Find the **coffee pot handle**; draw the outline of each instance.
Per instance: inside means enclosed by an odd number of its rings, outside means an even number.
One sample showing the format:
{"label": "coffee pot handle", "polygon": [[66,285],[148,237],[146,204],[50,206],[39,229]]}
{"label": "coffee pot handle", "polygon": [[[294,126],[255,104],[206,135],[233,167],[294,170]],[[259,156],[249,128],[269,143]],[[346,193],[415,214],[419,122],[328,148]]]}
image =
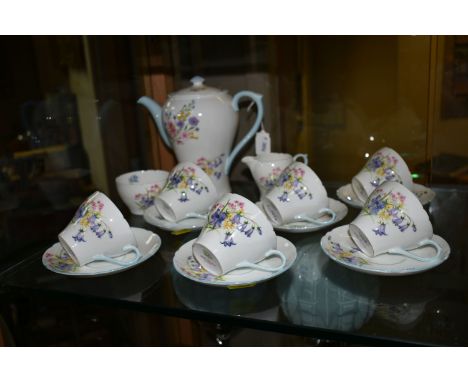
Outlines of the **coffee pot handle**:
{"label": "coffee pot handle", "polygon": [[293,157],[293,161],[297,161],[300,158],[304,159],[303,160],[303,162],[307,167],[308,163],[308,154],[303,153],[299,153],[297,154]]}
{"label": "coffee pot handle", "polygon": [[238,105],[240,98],[245,97],[251,98],[255,103],[257,107],[257,116],[255,121],[253,125],[246,135],[242,139],[234,148],[228,156],[226,160],[225,167],[225,173],[228,174],[231,168],[233,160],[243,147],[247,144],[250,139],[252,139],[260,127],[261,122],[263,118],[264,111],[262,99],[262,95],[249,91],[239,91],[233,98],[232,102],[232,106],[235,111],[240,110]]}

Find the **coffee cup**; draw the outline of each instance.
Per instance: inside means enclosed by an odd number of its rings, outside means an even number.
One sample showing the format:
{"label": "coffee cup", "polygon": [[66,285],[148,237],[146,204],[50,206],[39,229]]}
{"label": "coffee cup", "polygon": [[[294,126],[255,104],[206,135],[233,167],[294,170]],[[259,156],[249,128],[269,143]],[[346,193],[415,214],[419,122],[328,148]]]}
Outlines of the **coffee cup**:
{"label": "coffee cup", "polygon": [[395,181],[400,183],[412,191],[413,183],[411,173],[407,165],[401,156],[394,150],[385,146],[373,154],[358,174],[353,177],[352,182],[352,187],[358,198],[363,202],[365,202],[374,189],[386,181]]}
{"label": "coffee cup", "polygon": [[[318,225],[325,225],[330,224],[336,220],[336,215],[334,211],[329,208],[329,202],[327,193],[321,181],[314,171],[304,163],[294,162],[283,171],[278,178],[274,186],[266,195],[262,200],[265,211],[272,222],[276,225],[282,225],[297,221],[305,221],[314,223]],[[318,219],[325,214],[330,215],[330,219],[323,221]]]}
{"label": "coffee cup", "polygon": [[[132,265],[136,263],[141,257],[140,251],[138,250],[136,241],[129,225],[119,210],[111,200],[103,192],[95,192],[84,201],[78,209],[70,223],[58,236],[60,242],[64,249],[80,267],[94,261],[104,261],[123,266]],[[114,258],[133,251],[136,255],[130,262],[123,262]]]}
{"label": "coffee cup", "polygon": [[[432,261],[441,255],[442,251],[439,245],[433,239],[433,229],[429,217],[418,199],[409,189],[397,182],[388,181],[377,187],[368,198],[361,212],[349,226],[349,232],[351,237],[356,244],[367,256],[372,257],[385,253],[401,255],[420,261]],[[429,245],[436,249],[436,255],[432,257],[422,257],[408,251]]]}
{"label": "coffee cup", "polygon": [[167,171],[157,170],[144,170],[140,171],[135,171],[123,174],[115,178],[118,194],[130,210],[132,214],[138,215],[142,215],[146,209],[154,204],[154,199],[164,186],[169,174]]}
{"label": "coffee cup", "polygon": [[197,217],[206,218],[206,213],[217,198],[217,190],[210,177],[198,166],[190,162],[184,162],[179,164],[172,170],[167,179],[166,183],[160,193],[155,197],[155,206],[164,219],[171,222],[177,222],[184,219],[192,217]]}
{"label": "coffee cup", "polygon": [[[274,272],[284,269],[286,262],[285,255],[276,249],[277,239],[272,226],[265,214],[253,203],[239,195],[230,193],[226,194],[213,205],[209,213],[207,223],[194,243],[192,248],[195,259],[209,272],[217,276],[222,275],[239,268],[243,268]],[[279,257],[280,265],[273,267],[262,266],[256,263],[273,256]]]}

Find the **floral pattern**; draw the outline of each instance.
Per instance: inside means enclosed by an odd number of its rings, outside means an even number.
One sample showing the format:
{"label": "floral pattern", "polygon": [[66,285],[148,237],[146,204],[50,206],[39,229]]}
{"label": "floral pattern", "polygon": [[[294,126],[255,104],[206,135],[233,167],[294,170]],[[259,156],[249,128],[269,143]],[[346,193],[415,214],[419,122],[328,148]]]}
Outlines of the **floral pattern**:
{"label": "floral pattern", "polygon": [[177,190],[180,192],[180,196],[178,200],[181,202],[185,202],[189,200],[189,191],[200,195],[203,192],[209,192],[208,188],[202,181],[198,179],[195,172],[195,168],[188,166],[189,167],[184,167],[171,173],[163,189],[164,190]]}
{"label": "floral pattern", "polygon": [[364,207],[362,213],[377,217],[377,227],[372,230],[376,235],[381,236],[387,235],[386,230],[387,224],[390,223],[397,227],[402,232],[406,231],[410,227],[414,233],[417,231],[416,225],[408,215],[404,211],[405,196],[399,192],[391,192],[384,193],[382,189],[379,187]]}
{"label": "floral pattern", "polygon": [[169,135],[176,144],[182,144],[189,139],[199,139],[199,120],[196,116],[192,115],[192,112],[195,107],[195,101],[193,100],[182,107],[180,111],[176,114],[169,110],[165,110],[165,118]]}
{"label": "floral pattern", "polygon": [[365,259],[356,254],[361,252],[359,248],[355,247],[348,249],[344,249],[339,243],[332,241],[330,236],[326,239],[328,239],[328,245],[327,249],[329,253],[339,260],[350,264],[360,266],[370,263]]}
{"label": "floral pattern", "polygon": [[200,281],[206,281],[210,282],[217,281],[224,281],[224,276],[217,276],[208,272],[205,268],[203,268],[193,256],[194,255],[190,255],[187,259],[187,264],[183,268],[183,270],[187,275]]}
{"label": "floral pattern", "polygon": [[223,167],[221,166],[224,160],[225,153],[220,155],[212,160],[207,159],[204,157],[200,157],[196,162],[196,164],[204,170],[209,176],[213,176],[217,179],[220,179],[223,173]]}
{"label": "floral pattern", "polygon": [[279,176],[283,170],[279,167],[274,167],[276,168],[273,168],[272,172],[267,175],[268,176],[263,176],[259,178],[260,183],[265,189],[270,190],[274,187],[276,183]]}
{"label": "floral pattern", "polygon": [[65,272],[74,272],[79,267],[71,257],[61,248],[57,253],[53,253],[47,252],[45,255],[45,259],[51,268],[53,268]]}
{"label": "floral pattern", "polygon": [[399,160],[394,156],[388,154],[384,155],[382,152],[378,151],[366,164],[365,168],[369,171],[375,173],[376,178],[370,182],[372,186],[377,187],[381,184],[386,181],[396,181],[402,183],[400,176],[396,172],[396,166]]}
{"label": "floral pattern", "polygon": [[161,189],[159,185],[155,184],[151,185],[148,189],[147,188],[145,193],[138,193],[134,196],[134,200],[138,207],[142,209],[146,209],[154,204],[155,197],[158,195]]}
{"label": "floral pattern", "polygon": [[312,199],[313,195],[303,183],[303,177],[305,173],[304,169],[300,167],[294,165],[289,167],[280,174],[277,180],[276,185],[283,188],[283,193],[277,198],[282,202],[289,202],[290,200],[289,195],[294,194],[301,200],[305,198]]}
{"label": "floral pattern", "polygon": [[114,238],[112,233],[102,218],[102,209],[104,208],[104,204],[102,201],[86,200],[79,208],[72,220],[71,224],[76,224],[80,226],[77,233],[72,238],[77,242],[86,242],[84,235],[89,229],[100,239],[105,236],[109,237],[110,239]]}
{"label": "floral pattern", "polygon": [[224,203],[216,203],[212,209],[208,218],[208,222],[203,229],[204,231],[211,230],[223,230],[225,237],[220,243],[225,247],[230,247],[236,245],[233,238],[234,231],[237,231],[242,233],[249,238],[255,233],[262,235],[261,227],[255,222],[246,216],[244,208],[244,202],[236,200],[229,200]]}

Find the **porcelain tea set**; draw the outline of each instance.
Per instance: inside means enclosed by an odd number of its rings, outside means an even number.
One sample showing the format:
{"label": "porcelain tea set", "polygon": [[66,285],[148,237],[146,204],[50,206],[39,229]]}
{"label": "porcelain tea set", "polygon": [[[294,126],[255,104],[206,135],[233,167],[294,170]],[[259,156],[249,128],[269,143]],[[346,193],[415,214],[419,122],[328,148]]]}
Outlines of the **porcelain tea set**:
{"label": "porcelain tea set", "polygon": [[[176,252],[173,259],[174,269],[186,278],[209,285],[227,287],[254,284],[273,278],[287,271],[296,259],[296,248],[289,240],[276,235],[275,231],[303,233],[321,230],[337,223],[347,215],[348,210],[345,204],[330,197],[318,176],[308,165],[307,154],[270,153],[267,145],[257,145],[256,156],[242,157],[242,162],[247,165],[260,192],[260,201],[255,203],[240,195],[231,193],[228,177],[234,158],[255,135],[265,137],[265,131],[258,133],[263,116],[262,95],[242,90],[232,98],[227,92],[205,86],[201,77],[193,77],[191,87],[170,94],[163,108],[146,96],[137,101],[150,112],[165,143],[173,149],[179,162],[170,172],[159,170],[136,171],[120,175],[116,180],[117,192],[132,214],[143,215],[145,221],[163,230],[201,230],[198,238],[185,243]],[[449,256],[449,246],[441,237],[432,234],[432,226],[422,205],[435,196],[431,190],[418,188],[412,182],[411,173],[402,158],[392,149],[382,148],[372,156],[350,184],[337,191],[338,198],[350,205],[362,208],[361,213],[351,224],[336,228],[322,237],[321,246],[327,256],[344,266],[362,272],[391,275],[409,274],[429,269],[443,262]],[[119,272],[137,266],[155,254],[161,245],[161,238],[153,232],[130,226],[114,203],[103,193],[95,192],[84,201],[69,224],[58,236],[59,241],[43,254],[43,264],[54,272],[74,276],[97,276]],[[251,129],[230,153],[237,127],[239,99],[250,98],[257,106],[257,117]]]}

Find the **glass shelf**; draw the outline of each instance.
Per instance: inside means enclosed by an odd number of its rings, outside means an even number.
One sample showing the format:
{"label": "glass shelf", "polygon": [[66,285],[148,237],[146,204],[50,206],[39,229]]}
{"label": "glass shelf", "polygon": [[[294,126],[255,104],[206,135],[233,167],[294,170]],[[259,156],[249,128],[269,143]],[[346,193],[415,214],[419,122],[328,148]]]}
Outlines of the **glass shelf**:
{"label": "glass shelf", "polygon": [[[153,230],[160,235],[163,241],[162,247],[155,256],[134,269],[111,276],[92,278],[72,278],[52,273],[43,267],[41,260],[43,249],[29,256],[2,274],[0,282],[8,293],[31,296],[36,294],[46,297],[100,304],[114,307],[281,333],[286,333],[323,339],[344,341],[353,344],[381,345],[398,344],[450,345],[468,346],[468,330],[466,323],[468,303],[467,263],[464,256],[467,251],[468,188],[463,186],[434,188],[437,196],[427,208],[434,226],[434,232],[445,238],[451,247],[451,254],[448,260],[435,269],[419,274],[400,277],[383,277],[364,274],[347,269],[329,260],[320,249],[320,239],[327,231],[304,234],[280,234],[296,244],[298,255],[297,261],[289,271],[277,278],[252,287],[232,290],[205,286],[186,279],[176,273],[172,265],[173,254],[183,243],[196,237],[196,232],[176,236],[146,224],[141,217],[129,216],[130,225]],[[257,194],[252,183],[233,183],[233,191],[255,200]],[[350,207],[348,215],[341,224],[348,224],[359,211]],[[337,188],[328,184],[329,196],[334,197]]]}

